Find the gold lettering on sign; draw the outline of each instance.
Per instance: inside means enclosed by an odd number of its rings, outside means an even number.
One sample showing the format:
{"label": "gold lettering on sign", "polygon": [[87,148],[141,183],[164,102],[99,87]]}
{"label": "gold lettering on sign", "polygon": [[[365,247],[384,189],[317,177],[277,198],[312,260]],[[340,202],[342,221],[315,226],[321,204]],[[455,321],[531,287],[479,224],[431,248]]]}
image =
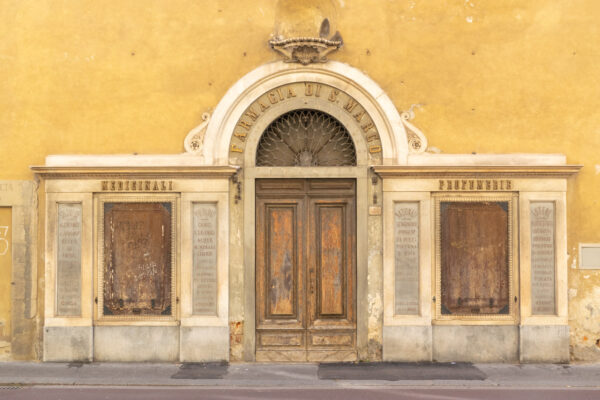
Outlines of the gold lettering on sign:
{"label": "gold lettering on sign", "polygon": [[336,101],[338,96],[340,92],[338,90],[334,89],[332,89],[329,94],[328,99],[330,102],[334,102]]}
{"label": "gold lettering on sign", "polygon": [[250,107],[246,112],[245,114],[250,117],[255,122],[259,115]]}
{"label": "gold lettering on sign", "polygon": [[349,113],[351,113],[358,104],[357,102],[350,98],[349,98],[347,103],[344,105],[344,109]]}
{"label": "gold lettering on sign", "polygon": [[144,191],[150,191],[154,192],[159,191],[173,191],[173,185],[172,181],[159,180],[147,181],[123,180],[113,180],[109,181],[101,181],[101,191],[121,192]]}
{"label": "gold lettering on sign", "polygon": [[269,94],[267,96],[271,104],[276,104],[278,101],[276,94],[273,92],[269,92]]}
{"label": "gold lettering on sign", "polygon": [[278,95],[279,101],[283,101],[284,99],[281,88],[277,88],[276,90]]}
{"label": "gold lettering on sign", "polygon": [[373,121],[368,123],[362,126],[361,127],[363,131],[364,132],[366,133],[367,132],[372,128],[374,127]]}
{"label": "gold lettering on sign", "polygon": [[305,96],[312,96],[313,94],[313,85],[314,84],[305,82]]}
{"label": "gold lettering on sign", "polygon": [[441,191],[508,191],[512,190],[512,181],[499,179],[489,180],[472,179],[468,180],[444,180],[440,179],[438,182],[438,189]]}
{"label": "gold lettering on sign", "polygon": [[261,110],[261,112],[263,112],[269,108],[271,106],[266,105],[266,106],[259,101],[259,102],[256,103],[260,106]]}
{"label": "gold lettering on sign", "polygon": [[235,132],[234,135],[235,136],[241,140],[241,141],[245,141],[247,134],[243,132]]}
{"label": "gold lettering on sign", "polygon": [[369,152],[372,153],[378,153],[382,151],[382,150],[381,146],[370,146],[369,148]]}
{"label": "gold lettering on sign", "polygon": [[231,151],[234,152],[242,153],[243,151],[244,150],[238,147],[234,144],[232,144],[231,147]]}
{"label": "gold lettering on sign", "polygon": [[247,130],[249,130],[251,128],[252,124],[248,124],[248,123],[244,121],[240,121],[239,120],[238,125],[246,129]]}
{"label": "gold lettering on sign", "polygon": [[355,114],[354,113],[354,117],[356,121],[360,123],[362,119],[365,114],[365,112],[366,111],[362,110]]}

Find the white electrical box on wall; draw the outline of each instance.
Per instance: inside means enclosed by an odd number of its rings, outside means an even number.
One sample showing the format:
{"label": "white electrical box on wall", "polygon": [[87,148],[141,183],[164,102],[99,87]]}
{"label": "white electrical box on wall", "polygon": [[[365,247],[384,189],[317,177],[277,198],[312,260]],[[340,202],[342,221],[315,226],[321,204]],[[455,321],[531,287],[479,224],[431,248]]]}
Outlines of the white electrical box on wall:
{"label": "white electrical box on wall", "polygon": [[579,247],[580,265],[580,269],[600,269],[600,243],[592,244],[580,243]]}

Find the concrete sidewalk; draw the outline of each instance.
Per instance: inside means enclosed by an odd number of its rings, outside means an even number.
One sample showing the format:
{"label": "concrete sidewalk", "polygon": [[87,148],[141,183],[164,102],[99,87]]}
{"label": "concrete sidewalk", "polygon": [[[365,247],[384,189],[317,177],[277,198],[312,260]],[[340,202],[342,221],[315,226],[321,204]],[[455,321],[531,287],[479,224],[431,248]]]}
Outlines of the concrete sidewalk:
{"label": "concrete sidewalk", "polygon": [[379,385],[420,387],[428,386],[487,387],[571,387],[600,388],[600,364],[551,365],[532,365],[447,363],[372,363],[350,364],[164,364],[138,363],[96,363],[84,364],[16,362],[0,363],[0,386],[47,385],[178,386],[288,387],[353,387]]}

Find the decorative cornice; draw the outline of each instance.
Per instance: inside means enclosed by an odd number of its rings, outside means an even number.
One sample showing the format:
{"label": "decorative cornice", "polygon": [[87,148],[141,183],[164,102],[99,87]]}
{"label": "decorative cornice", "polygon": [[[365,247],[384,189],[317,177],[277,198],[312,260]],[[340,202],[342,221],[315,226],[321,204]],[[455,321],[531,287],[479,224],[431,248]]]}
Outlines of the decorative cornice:
{"label": "decorative cornice", "polygon": [[495,176],[496,177],[536,177],[567,178],[577,173],[584,166],[578,165],[558,165],[554,166],[376,166],[372,167],[374,171],[383,178],[409,178],[422,177],[435,178],[458,177]]}
{"label": "decorative cornice", "polygon": [[303,65],[307,65],[311,63],[322,63],[327,61],[327,55],[339,49],[342,46],[343,40],[332,40],[323,38],[309,37],[299,37],[277,40],[274,39],[269,41],[270,47],[282,55],[285,62],[294,63],[300,63]]}
{"label": "decorative cornice", "polygon": [[160,179],[169,178],[174,179],[215,178],[230,178],[238,169],[237,167],[227,166],[199,166],[191,167],[187,166],[157,167],[60,167],[32,166],[31,169],[36,175],[46,179],[92,179],[115,178],[145,178]]}

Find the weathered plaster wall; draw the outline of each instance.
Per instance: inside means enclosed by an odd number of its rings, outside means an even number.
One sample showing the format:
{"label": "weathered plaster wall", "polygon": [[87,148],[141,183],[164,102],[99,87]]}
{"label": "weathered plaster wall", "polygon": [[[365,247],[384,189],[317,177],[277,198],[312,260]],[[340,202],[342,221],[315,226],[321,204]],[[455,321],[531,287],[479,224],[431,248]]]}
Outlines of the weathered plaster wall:
{"label": "weathered plaster wall", "polygon": [[[447,153],[538,152],[567,154],[568,162],[586,166],[568,185],[568,220],[569,277],[572,356],[576,359],[600,360],[600,322],[600,272],[578,270],[577,247],[579,242],[600,242],[598,200],[600,196],[600,122],[597,66],[600,61],[596,38],[599,34],[600,3],[594,0],[516,0],[496,2],[477,0],[411,0],[395,1],[313,0],[301,2],[310,10],[289,0],[226,1],[154,0],[108,1],[5,0],[0,10],[0,76],[0,180],[33,179],[28,165],[41,164],[48,153],[182,153],[184,135],[201,121],[201,113],[212,108],[236,80],[259,65],[278,59],[265,42],[271,33],[287,34],[317,31],[321,15],[331,15],[331,32],[341,31],[345,47],[331,58],[365,70],[403,111],[418,103],[414,123],[428,135],[429,143]],[[232,298],[231,316],[234,322],[243,312]]]}

